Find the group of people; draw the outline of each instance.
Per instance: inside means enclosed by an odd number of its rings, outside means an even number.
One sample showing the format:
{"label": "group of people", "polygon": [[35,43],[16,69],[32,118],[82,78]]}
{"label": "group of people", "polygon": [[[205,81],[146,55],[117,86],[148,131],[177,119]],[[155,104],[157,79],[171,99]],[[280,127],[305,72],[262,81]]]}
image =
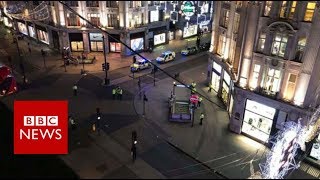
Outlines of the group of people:
{"label": "group of people", "polygon": [[113,88],[112,91],[112,95],[114,100],[115,99],[117,95],[117,99],[122,100],[122,96],[123,92],[122,88],[119,86],[117,88]]}

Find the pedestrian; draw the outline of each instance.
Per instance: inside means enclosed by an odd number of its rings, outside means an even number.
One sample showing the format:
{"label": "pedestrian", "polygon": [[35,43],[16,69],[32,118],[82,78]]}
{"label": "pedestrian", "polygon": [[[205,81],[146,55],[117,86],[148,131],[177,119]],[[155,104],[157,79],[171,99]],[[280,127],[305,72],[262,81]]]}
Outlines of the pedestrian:
{"label": "pedestrian", "polygon": [[208,92],[211,92],[212,88],[212,86],[210,82]]}
{"label": "pedestrian", "polygon": [[78,88],[76,84],[74,84],[73,88],[74,96],[77,96],[77,90]]}
{"label": "pedestrian", "polygon": [[133,59],[133,64],[136,63],[136,56],[134,54]]}
{"label": "pedestrian", "polygon": [[75,121],[72,116],[69,116],[69,122],[70,120],[72,130],[75,130],[76,129],[76,125]]}
{"label": "pedestrian", "polygon": [[201,113],[200,118],[200,123],[199,123],[201,126],[204,118],[204,115],[205,114]]}
{"label": "pedestrian", "polygon": [[201,105],[202,99],[203,98],[199,97],[198,102],[198,107],[202,106]]}
{"label": "pedestrian", "polygon": [[133,163],[136,159],[136,148],[135,144],[132,144],[131,151],[132,159]]}
{"label": "pedestrian", "polygon": [[112,95],[114,101],[115,99],[116,93],[116,89],[114,87],[112,90]]}
{"label": "pedestrian", "polygon": [[119,93],[119,97],[121,101],[122,99],[122,95],[123,91],[120,87]]}

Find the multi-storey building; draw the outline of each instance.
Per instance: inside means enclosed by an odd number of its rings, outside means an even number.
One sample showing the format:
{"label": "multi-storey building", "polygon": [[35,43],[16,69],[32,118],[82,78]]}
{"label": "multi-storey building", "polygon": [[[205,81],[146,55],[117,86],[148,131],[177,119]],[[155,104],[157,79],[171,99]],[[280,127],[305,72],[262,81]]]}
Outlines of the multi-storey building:
{"label": "multi-storey building", "polygon": [[[117,42],[116,38],[124,42],[135,50],[143,50],[149,47],[167,43],[173,39],[181,39],[190,37],[196,35],[199,31],[208,32],[211,30],[211,26],[213,11],[213,1],[63,1],[70,7],[82,16],[94,24],[101,27],[111,34],[115,39],[111,37],[105,38],[106,52],[120,52],[124,55],[128,55],[132,53],[129,49]],[[25,19],[19,19],[8,17],[5,9],[11,5],[15,6],[18,4],[11,1],[3,1],[4,12],[2,14],[4,18],[3,22],[9,26],[12,20],[19,31],[27,35],[47,44],[52,48],[63,49],[63,47],[70,47],[71,51],[83,51],[87,52],[96,51],[103,51],[102,33],[98,30],[92,27],[78,16],[66,9],[67,8],[57,1],[47,1],[50,11],[49,15],[50,17],[43,21],[29,21]],[[31,9],[39,5],[39,1],[29,1],[28,5]]]}
{"label": "multi-storey building", "polygon": [[[226,105],[230,118],[229,129],[234,132],[245,134],[252,138],[266,143],[270,136],[282,127],[284,121],[297,121],[301,117],[305,125],[312,109],[319,105],[320,65],[320,10],[315,1],[218,1],[215,5],[212,33],[212,45],[208,65],[208,82]],[[320,160],[320,152],[317,156],[314,150],[313,157]]]}

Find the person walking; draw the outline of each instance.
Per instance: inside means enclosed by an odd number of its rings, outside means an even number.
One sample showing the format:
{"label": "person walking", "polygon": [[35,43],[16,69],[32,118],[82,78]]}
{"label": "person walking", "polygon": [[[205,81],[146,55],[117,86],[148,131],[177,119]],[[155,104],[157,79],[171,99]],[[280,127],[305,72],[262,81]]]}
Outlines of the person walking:
{"label": "person walking", "polygon": [[116,93],[116,89],[114,87],[112,90],[112,95],[114,101],[115,99]]}
{"label": "person walking", "polygon": [[200,97],[199,96],[198,103],[198,107],[202,106],[201,105],[201,103],[203,99]]}
{"label": "person walking", "polygon": [[76,84],[74,84],[73,89],[74,96],[77,96],[77,90],[78,88]]}
{"label": "person walking", "polygon": [[134,144],[132,144],[131,151],[132,161],[135,162],[136,158],[136,145]]}
{"label": "person walking", "polygon": [[200,118],[200,123],[199,123],[201,126],[204,118],[204,115],[205,114],[201,113]]}
{"label": "person walking", "polygon": [[69,116],[69,120],[71,125],[72,130],[75,130],[76,129],[76,125],[75,121],[72,116]]}
{"label": "person walking", "polygon": [[211,92],[212,90],[212,86],[210,82],[208,92]]}

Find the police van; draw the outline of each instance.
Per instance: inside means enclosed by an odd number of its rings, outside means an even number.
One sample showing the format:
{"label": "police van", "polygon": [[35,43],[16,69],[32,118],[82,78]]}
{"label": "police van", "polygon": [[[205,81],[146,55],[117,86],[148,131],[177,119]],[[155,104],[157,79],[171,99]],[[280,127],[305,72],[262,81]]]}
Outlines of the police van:
{"label": "police van", "polygon": [[176,55],[175,52],[171,51],[165,51],[167,52],[163,52],[160,56],[156,58],[157,63],[163,63],[167,62],[172,61],[174,60]]}

